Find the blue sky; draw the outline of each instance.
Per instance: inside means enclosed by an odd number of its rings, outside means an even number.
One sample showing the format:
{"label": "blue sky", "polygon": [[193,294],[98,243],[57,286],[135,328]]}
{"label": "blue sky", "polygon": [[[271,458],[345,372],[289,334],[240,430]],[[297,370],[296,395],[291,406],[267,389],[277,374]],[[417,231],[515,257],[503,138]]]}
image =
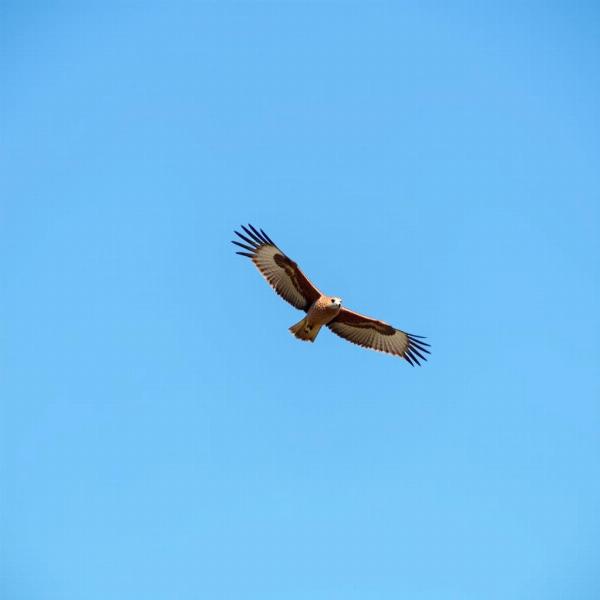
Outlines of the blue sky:
{"label": "blue sky", "polygon": [[[80,4],[7,2],[1,8],[0,308],[3,324],[0,339],[2,597],[8,600],[193,599],[592,599],[600,596],[600,353],[599,349],[600,99],[598,9],[591,3],[411,3],[109,4],[86,9]],[[301,315],[274,295],[246,259],[234,255],[232,229],[249,221],[265,229],[325,292],[342,296],[346,305],[428,338],[434,353],[423,368],[353,346],[323,330],[314,346],[298,342],[286,331]]]}

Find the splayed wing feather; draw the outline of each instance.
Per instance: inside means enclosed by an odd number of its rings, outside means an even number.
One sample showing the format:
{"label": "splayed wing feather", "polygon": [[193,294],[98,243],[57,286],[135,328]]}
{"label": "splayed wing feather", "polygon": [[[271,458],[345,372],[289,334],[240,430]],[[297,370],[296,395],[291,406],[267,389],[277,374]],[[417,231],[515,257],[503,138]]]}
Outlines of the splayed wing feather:
{"label": "splayed wing feather", "polygon": [[264,231],[265,230],[260,229],[260,231],[263,237],[270,243],[274,245],[275,245],[273,241],[271,239]]}
{"label": "splayed wing feather", "polygon": [[254,251],[256,249],[246,244],[241,243],[234,240],[232,240],[232,243],[240,247],[250,251]]}
{"label": "splayed wing feather", "polygon": [[259,245],[254,241],[245,236],[237,231],[233,232],[241,239],[255,248]]}
{"label": "splayed wing feather", "polygon": [[264,240],[261,239],[260,236],[256,235],[255,232],[242,225],[242,229],[253,239],[254,239],[257,244],[260,245],[264,243]]}

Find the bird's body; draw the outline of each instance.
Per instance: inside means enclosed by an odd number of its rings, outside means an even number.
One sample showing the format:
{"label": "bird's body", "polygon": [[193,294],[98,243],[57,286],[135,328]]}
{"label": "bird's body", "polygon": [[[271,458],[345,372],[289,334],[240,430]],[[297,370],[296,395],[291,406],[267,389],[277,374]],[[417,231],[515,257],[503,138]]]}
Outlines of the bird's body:
{"label": "bird's body", "polygon": [[338,297],[325,295],[305,276],[296,263],[282,252],[263,230],[258,230],[249,224],[248,228],[242,226],[245,235],[236,231],[236,235],[244,242],[232,241],[246,251],[237,253],[250,258],[276,293],[296,308],[307,313],[305,317],[289,329],[299,339],[313,342],[323,326],[327,326],[333,333],[355,344],[404,358],[410,365],[420,364],[419,360],[426,360],[425,354],[429,354],[428,345],[421,337],[399,330],[384,322],[363,315],[342,307],[342,300]]}
{"label": "bird's body", "polygon": [[335,318],[341,309],[341,299],[337,297],[333,297],[322,295],[308,309],[307,316],[290,328],[290,331],[298,338],[307,341],[314,342],[322,326],[327,324]]}

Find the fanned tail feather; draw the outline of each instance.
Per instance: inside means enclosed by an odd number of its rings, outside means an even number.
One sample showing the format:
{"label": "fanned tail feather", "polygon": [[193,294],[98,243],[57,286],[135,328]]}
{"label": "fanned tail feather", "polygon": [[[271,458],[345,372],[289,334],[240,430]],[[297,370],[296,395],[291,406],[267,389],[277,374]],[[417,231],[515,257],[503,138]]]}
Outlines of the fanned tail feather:
{"label": "fanned tail feather", "polygon": [[318,334],[321,327],[320,325],[314,326],[310,326],[307,322],[307,318],[305,317],[300,321],[289,328],[290,332],[297,338],[306,341],[314,342]]}

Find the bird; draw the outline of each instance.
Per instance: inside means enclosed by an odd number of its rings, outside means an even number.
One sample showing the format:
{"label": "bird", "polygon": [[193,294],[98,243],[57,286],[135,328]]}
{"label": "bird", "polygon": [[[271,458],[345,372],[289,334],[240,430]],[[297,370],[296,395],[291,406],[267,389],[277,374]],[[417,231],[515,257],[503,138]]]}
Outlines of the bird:
{"label": "bird", "polygon": [[241,241],[231,240],[233,244],[244,249],[235,253],[250,258],[261,274],[278,295],[296,308],[305,312],[306,316],[288,329],[297,338],[304,341],[314,342],[321,328],[325,326],[338,336],[360,346],[403,358],[412,366],[418,365],[427,360],[430,345],[424,341],[424,337],[408,333],[395,328],[387,323],[361,314],[342,306],[342,297],[324,295],[306,276],[292,259],[287,256],[263,230],[248,224],[248,226],[240,225],[243,233],[233,230]]}

